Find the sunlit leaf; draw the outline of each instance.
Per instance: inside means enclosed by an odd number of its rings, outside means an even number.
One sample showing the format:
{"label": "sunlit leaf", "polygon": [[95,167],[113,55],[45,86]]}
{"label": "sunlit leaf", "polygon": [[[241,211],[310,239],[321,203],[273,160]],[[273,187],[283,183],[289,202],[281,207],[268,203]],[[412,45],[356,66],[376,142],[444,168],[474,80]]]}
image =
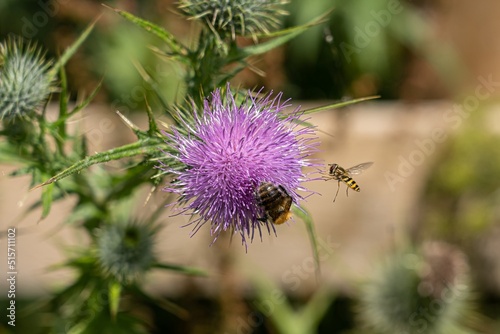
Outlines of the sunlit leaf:
{"label": "sunlit leaf", "polygon": [[62,115],[53,123],[54,125],[59,127],[63,125],[68,119],[69,118],[85,108],[91,103],[97,94],[102,84],[102,80],[94,89],[89,96],[75,106],[71,111],[66,113]]}
{"label": "sunlit leaf", "polygon": [[90,25],[89,25],[72,45],[66,49],[62,55],[54,65],[50,73],[51,77],[55,77],[60,70],[67,62],[76,52],[77,50],[89,35],[93,29],[96,22],[94,22]]}
{"label": "sunlit leaf", "polygon": [[116,318],[116,316],[118,312],[119,307],[122,288],[121,284],[115,281],[111,283],[110,282],[108,294],[110,305],[110,312],[113,318]]}
{"label": "sunlit leaf", "polygon": [[197,268],[179,265],[168,264],[162,263],[158,263],[152,266],[155,268],[163,269],[171,271],[175,271],[179,273],[194,276],[209,276],[206,272],[202,270]]}
{"label": "sunlit leaf", "polygon": [[327,14],[324,14],[303,25],[297,26],[290,28],[278,31],[262,36],[262,37],[270,38],[269,37],[273,38],[265,42],[239,49],[239,52],[231,57],[235,60],[240,60],[248,57],[254,55],[259,55],[267,52],[279,46],[284,44],[307,30],[311,27],[322,23],[326,20],[328,16]]}
{"label": "sunlit leaf", "polygon": [[72,165],[43,183],[38,185],[30,190],[33,190],[60,180],[71,175],[81,171],[93,165],[103,163],[128,157],[132,157],[148,153],[155,154],[161,149],[168,151],[169,147],[159,138],[150,138],[147,140],[142,140],[103,152],[98,153],[81,160]]}
{"label": "sunlit leaf", "polygon": [[329,110],[336,109],[348,106],[353,104],[376,99],[381,97],[377,95],[378,96],[372,96],[354,99],[346,101],[338,102],[305,110],[303,112],[304,115],[310,114],[326,110]]}
{"label": "sunlit leaf", "polygon": [[43,189],[42,194],[42,209],[43,207],[41,219],[42,218],[43,219],[47,217],[50,212],[51,207],[53,199],[52,195],[54,187],[53,183]]}
{"label": "sunlit leaf", "polygon": [[188,50],[181,44],[180,44],[172,34],[163,28],[148,21],[140,18],[132,14],[122,10],[117,9],[104,5],[106,7],[114,11],[129,21],[149,32],[158,37],[167,44],[170,49],[175,53],[179,55],[188,55]]}

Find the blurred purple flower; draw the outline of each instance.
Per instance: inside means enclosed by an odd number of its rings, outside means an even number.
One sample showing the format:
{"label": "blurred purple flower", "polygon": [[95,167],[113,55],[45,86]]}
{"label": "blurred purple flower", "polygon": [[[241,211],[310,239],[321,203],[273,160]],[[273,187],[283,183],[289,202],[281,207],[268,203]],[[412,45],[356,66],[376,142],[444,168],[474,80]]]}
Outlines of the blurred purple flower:
{"label": "blurred purple flower", "polygon": [[183,168],[175,169],[162,166],[161,168],[176,175],[175,179],[163,190],[180,194],[178,204],[184,208],[181,212],[199,216],[189,224],[195,224],[192,235],[198,231],[205,223],[210,222],[214,242],[223,230],[241,234],[243,244],[247,246],[247,239],[253,240],[256,228],[262,240],[262,226],[265,226],[270,234],[270,226],[275,232],[273,223],[261,218],[266,216],[264,210],[260,207],[256,198],[256,190],[262,182],[269,182],[276,185],[281,185],[297,204],[302,197],[296,191],[308,191],[298,185],[302,182],[310,179],[309,175],[303,173],[302,167],[316,165],[308,158],[316,149],[316,135],[311,127],[299,125],[297,121],[301,115],[299,108],[287,115],[283,113],[288,101],[281,102],[282,92],[272,99],[271,93],[261,98],[255,98],[250,93],[244,102],[237,104],[237,97],[232,95],[228,85],[225,100],[219,89],[212,93],[211,97],[205,101],[201,115],[195,109],[193,122],[184,121],[185,128],[190,132],[187,136],[179,129],[167,134],[167,142],[179,153],[171,156],[183,164]]}

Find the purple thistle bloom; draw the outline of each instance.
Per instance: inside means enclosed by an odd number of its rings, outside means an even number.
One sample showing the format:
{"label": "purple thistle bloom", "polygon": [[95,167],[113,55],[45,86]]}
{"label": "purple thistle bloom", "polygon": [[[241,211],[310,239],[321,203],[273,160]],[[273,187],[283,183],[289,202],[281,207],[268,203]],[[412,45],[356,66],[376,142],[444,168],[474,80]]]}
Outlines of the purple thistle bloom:
{"label": "purple thistle bloom", "polygon": [[300,187],[300,183],[311,179],[301,171],[304,166],[316,166],[307,157],[316,150],[315,134],[312,128],[298,125],[296,121],[301,115],[298,109],[288,115],[283,114],[283,110],[288,106],[287,101],[281,102],[282,92],[272,99],[271,93],[259,99],[249,95],[243,103],[238,105],[228,86],[225,100],[219,89],[212,93],[211,98],[206,100],[201,115],[195,110],[193,122],[184,121],[185,128],[191,133],[187,136],[178,129],[167,135],[167,143],[179,153],[171,156],[185,166],[180,170],[162,166],[161,168],[176,175],[175,180],[163,190],[176,193],[181,196],[178,204],[185,206],[181,211],[200,216],[189,224],[195,224],[192,235],[198,231],[205,223],[210,222],[212,235],[215,241],[221,232],[228,230],[235,233],[239,233],[245,246],[247,238],[253,240],[255,229],[257,229],[262,240],[262,225],[270,232],[270,225],[275,232],[274,225],[265,218],[266,214],[256,198],[256,190],[263,181],[277,185],[281,185],[297,204],[302,197],[296,191],[308,191]]}

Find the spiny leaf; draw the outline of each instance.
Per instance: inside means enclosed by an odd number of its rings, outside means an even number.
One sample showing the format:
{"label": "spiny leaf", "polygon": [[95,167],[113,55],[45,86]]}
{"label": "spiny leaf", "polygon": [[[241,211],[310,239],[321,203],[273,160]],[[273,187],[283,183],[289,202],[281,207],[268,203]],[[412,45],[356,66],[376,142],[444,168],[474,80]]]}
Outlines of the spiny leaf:
{"label": "spiny leaf", "polygon": [[138,126],[136,125],[124,115],[120,112],[121,111],[116,110],[117,115],[121,118],[124,123],[131,129],[138,138],[141,138],[141,134],[142,132]]}
{"label": "spiny leaf", "polygon": [[[63,67],[61,67],[59,73],[61,90],[59,100],[59,115],[58,119],[65,119],[67,114],[68,100],[68,90],[66,74]],[[66,138],[66,126],[65,122],[60,122],[58,126],[58,138]],[[64,154],[64,150],[62,148],[61,142],[59,142],[59,150],[61,154]]]}
{"label": "spiny leaf", "polygon": [[[59,118],[55,121],[53,122],[53,126],[54,126],[60,129],[60,128],[65,126],[65,122],[71,117],[89,105],[92,100],[93,102],[93,100],[97,94],[102,84],[102,79],[99,83],[91,93],[89,96],[79,103],[69,112],[62,113]],[[67,101],[63,103],[67,104]]]}
{"label": "spiny leaf", "polygon": [[149,123],[148,133],[150,136],[154,136],[157,132],[158,134],[158,127],[155,120],[153,112],[146,98],[145,97],[146,109],[146,110],[148,118],[148,125]]}
{"label": "spiny leaf", "polygon": [[250,56],[255,55],[259,55],[267,52],[285,43],[299,35],[304,32],[311,27],[319,24],[323,23],[328,15],[324,14],[303,25],[298,26],[287,29],[281,30],[270,34],[266,34],[265,37],[275,37],[275,38],[259,44],[246,47],[241,49],[232,57],[231,61],[239,60],[244,59]]}
{"label": "spiny leaf", "polygon": [[169,52],[167,52],[158,48],[154,46],[149,46],[149,49],[154,53],[165,60],[170,61],[177,61],[185,65],[189,66],[190,64],[189,58],[183,55],[182,56],[180,55]]}
{"label": "spiny leaf", "polygon": [[322,106],[309,109],[303,111],[304,116],[305,115],[310,114],[325,110],[336,109],[361,102],[376,99],[381,97],[377,95],[376,96],[372,96],[360,98],[355,99],[341,102],[337,102],[332,104]]}
{"label": "spiny leaf", "polygon": [[182,56],[186,56],[188,54],[188,50],[184,46],[178,42],[172,34],[161,27],[154,24],[153,23],[135,16],[132,14],[125,11],[114,8],[103,4],[107,8],[111,9],[129,21],[158,37],[165,42],[174,53]]}
{"label": "spiny leaf", "polygon": [[258,39],[259,38],[265,38],[282,36],[287,34],[291,31],[295,30],[295,28],[307,27],[307,28],[315,26],[319,24],[324,23],[328,21],[333,11],[333,9],[331,9],[324,12],[320,15],[313,19],[309,22],[304,24],[304,25],[292,27],[271,32],[267,32],[264,34],[260,34],[256,35]]}
{"label": "spiny leaf", "polygon": [[52,78],[55,77],[60,70],[66,63],[75,53],[80,46],[85,40],[93,29],[96,22],[95,20],[79,37],[71,46],[67,48],[63,54],[55,64],[51,70],[50,75]]}
{"label": "spiny leaf", "polygon": [[172,110],[169,103],[168,102],[163,96],[161,88],[155,80],[154,80],[152,75],[140,64],[134,61],[134,65],[142,78],[146,84],[148,84],[150,88],[154,91],[155,95],[163,108],[163,109],[167,111]]}
{"label": "spiny leaf", "polygon": [[97,164],[134,156],[150,153],[153,154],[162,149],[167,151],[169,147],[159,138],[150,138],[148,139],[139,141],[93,155],[79,161],[51,178],[45,182],[34,187],[31,190],[53,183],[78,172],[91,166]]}
{"label": "spiny leaf", "polygon": [[94,98],[97,94],[102,84],[102,80],[101,80],[87,98],[82,101],[69,113],[68,112],[68,116],[71,116],[75,114],[86,107]]}

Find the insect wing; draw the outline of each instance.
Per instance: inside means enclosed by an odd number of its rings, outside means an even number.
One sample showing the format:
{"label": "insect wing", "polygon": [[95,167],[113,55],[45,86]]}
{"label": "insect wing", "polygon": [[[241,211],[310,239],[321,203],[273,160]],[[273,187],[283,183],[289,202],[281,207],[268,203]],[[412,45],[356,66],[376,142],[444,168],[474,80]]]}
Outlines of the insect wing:
{"label": "insect wing", "polygon": [[373,162],[365,162],[367,163],[362,163],[354,166],[350,168],[346,169],[346,172],[351,175],[356,175],[361,173],[372,165],[373,165]]}

